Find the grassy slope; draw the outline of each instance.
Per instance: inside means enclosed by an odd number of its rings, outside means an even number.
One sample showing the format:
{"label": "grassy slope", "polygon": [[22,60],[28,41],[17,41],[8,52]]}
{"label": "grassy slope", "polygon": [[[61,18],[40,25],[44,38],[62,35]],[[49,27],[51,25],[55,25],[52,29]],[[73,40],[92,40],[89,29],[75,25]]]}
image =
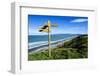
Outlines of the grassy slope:
{"label": "grassy slope", "polygon": [[87,58],[88,54],[88,40],[87,42],[88,38],[87,40],[88,36],[86,35],[81,35],[75,38],[70,41],[65,42],[63,45],[59,45],[58,47],[52,49],[52,55],[50,58],[48,55],[48,48],[46,51],[40,52],[35,53],[31,54],[28,55],[28,60],[43,60],[58,59],[70,59],[83,58]]}

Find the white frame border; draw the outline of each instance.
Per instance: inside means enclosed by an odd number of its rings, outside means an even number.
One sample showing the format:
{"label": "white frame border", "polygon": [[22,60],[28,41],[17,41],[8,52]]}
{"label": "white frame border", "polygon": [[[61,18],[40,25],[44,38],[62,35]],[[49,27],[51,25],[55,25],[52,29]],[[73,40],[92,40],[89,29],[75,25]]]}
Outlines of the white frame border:
{"label": "white frame border", "polygon": [[69,6],[68,7],[68,8],[61,7],[60,9],[58,6],[58,8],[55,6],[51,7],[53,6],[47,7],[45,5],[41,5],[43,4],[36,6],[38,5],[27,3],[19,3],[13,2],[11,5],[11,72],[16,73],[21,73],[22,72],[21,67],[22,66],[21,63],[22,65],[21,61],[22,57],[21,59],[21,50],[20,52],[21,48],[21,25],[20,27],[21,23],[21,13],[20,15],[21,11],[21,8],[24,7],[38,8],[53,9],[68,10],[72,10],[87,11],[91,11],[95,12],[96,15],[96,8],[92,7],[79,7],[73,6],[75,7]]}

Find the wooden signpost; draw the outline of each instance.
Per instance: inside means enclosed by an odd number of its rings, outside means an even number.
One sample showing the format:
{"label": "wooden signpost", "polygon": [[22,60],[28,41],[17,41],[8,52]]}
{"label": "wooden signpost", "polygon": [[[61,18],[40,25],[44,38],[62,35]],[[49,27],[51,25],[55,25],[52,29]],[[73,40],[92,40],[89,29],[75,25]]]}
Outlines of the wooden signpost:
{"label": "wooden signpost", "polygon": [[39,29],[39,32],[47,32],[48,34],[48,49],[49,57],[51,57],[51,34],[50,36],[51,28],[53,26],[54,27],[58,26],[56,24],[52,25],[51,26],[51,23],[49,19],[48,22],[48,23]]}

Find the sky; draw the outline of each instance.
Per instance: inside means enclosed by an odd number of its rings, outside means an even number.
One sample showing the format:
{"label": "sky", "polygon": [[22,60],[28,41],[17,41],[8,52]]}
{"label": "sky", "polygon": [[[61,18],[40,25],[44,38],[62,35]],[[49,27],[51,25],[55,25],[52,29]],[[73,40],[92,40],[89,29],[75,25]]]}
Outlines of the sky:
{"label": "sky", "polygon": [[87,34],[88,32],[88,17],[73,16],[58,16],[44,15],[30,15],[29,13],[28,18],[28,23],[29,31],[29,35],[44,35],[48,33],[43,32],[39,32],[39,28],[41,28],[45,23],[46,25],[49,19],[51,23],[52,24],[56,24],[59,26],[55,27],[51,27],[51,34]]}

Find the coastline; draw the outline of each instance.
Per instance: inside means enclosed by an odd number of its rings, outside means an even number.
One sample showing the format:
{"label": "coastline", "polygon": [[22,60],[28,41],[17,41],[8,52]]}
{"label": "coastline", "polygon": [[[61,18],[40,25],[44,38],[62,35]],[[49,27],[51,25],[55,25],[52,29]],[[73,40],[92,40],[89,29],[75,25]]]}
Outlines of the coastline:
{"label": "coastline", "polygon": [[[40,51],[40,50],[44,50],[48,49],[48,42],[46,40],[45,42],[41,42],[36,44],[34,42],[33,47],[31,44],[32,47],[29,48],[28,51],[29,54]],[[77,37],[78,36],[74,36],[72,37],[68,38],[70,39],[67,38],[55,41],[52,41],[51,43],[51,47],[54,48],[60,45],[63,45],[65,41],[66,42],[72,40],[72,39]],[[44,44],[39,44],[42,43]],[[37,45],[38,44],[40,45]]]}

